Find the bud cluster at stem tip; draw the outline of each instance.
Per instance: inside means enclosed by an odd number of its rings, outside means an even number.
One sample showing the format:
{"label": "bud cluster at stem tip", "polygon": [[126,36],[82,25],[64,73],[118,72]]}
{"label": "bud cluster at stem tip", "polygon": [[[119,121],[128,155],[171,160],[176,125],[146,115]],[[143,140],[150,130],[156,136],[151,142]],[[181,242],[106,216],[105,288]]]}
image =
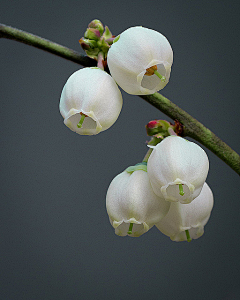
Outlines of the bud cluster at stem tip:
{"label": "bud cluster at stem tip", "polygon": [[87,29],[83,36],[79,41],[80,44],[83,49],[89,57],[94,59],[98,61],[100,55],[102,61],[98,63],[101,63],[106,64],[106,60],[107,54],[111,44],[112,44],[115,37],[112,34],[107,26],[105,26],[105,30],[103,24],[98,20],[94,20],[89,23],[89,24]]}
{"label": "bud cluster at stem tip", "polygon": [[148,136],[152,136],[158,138],[163,139],[168,136],[173,135],[181,135],[183,132],[183,127],[181,123],[176,120],[174,124],[165,120],[153,120],[149,122],[148,123],[145,127],[146,127],[147,134]]}

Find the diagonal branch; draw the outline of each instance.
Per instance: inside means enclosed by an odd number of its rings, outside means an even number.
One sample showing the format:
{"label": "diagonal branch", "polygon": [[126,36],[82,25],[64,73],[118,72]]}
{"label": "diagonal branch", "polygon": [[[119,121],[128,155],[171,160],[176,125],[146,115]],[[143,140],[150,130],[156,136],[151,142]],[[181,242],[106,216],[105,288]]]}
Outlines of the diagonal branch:
{"label": "diagonal branch", "polygon": [[[172,102],[168,99],[158,93],[152,95],[140,96],[146,101],[155,107],[174,120],[177,120],[184,125],[184,136],[188,136],[193,138],[209,149],[227,164],[236,172],[240,175],[240,156],[232,149],[212,132],[202,124]],[[0,37],[6,38],[18,41],[38,48],[49,52],[79,64],[85,67],[96,66],[96,61],[71,49],[37,36],[12,27],[0,24]]]}
{"label": "diagonal branch", "polygon": [[198,121],[189,114],[180,108],[175,104],[165,97],[158,93],[151,95],[141,96],[143,99],[155,107],[174,120],[177,120],[184,125],[184,129],[183,134],[185,136],[191,137],[209,149],[227,164],[235,171],[240,175],[240,156],[231,148],[211,131]]}
{"label": "diagonal branch", "polygon": [[80,64],[85,67],[93,66],[97,65],[96,61],[92,59],[85,55],[83,55],[73,50],[53,42],[48,40],[24,31],[5,25],[0,23],[0,37],[15,40],[19,42],[27,44],[46,51],[64,58],[76,63]]}

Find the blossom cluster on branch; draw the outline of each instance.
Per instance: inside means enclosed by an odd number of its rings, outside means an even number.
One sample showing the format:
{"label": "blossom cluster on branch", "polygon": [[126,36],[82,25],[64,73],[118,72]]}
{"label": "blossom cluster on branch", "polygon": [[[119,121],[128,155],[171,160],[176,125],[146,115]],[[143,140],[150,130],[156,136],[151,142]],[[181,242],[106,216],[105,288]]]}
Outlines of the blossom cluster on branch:
{"label": "blossom cluster on branch", "polygon": [[[208,159],[204,150],[196,144],[180,137],[180,132],[176,127],[172,127],[165,121],[159,120],[148,124],[147,130],[152,139],[149,143],[150,152],[142,163],[130,167],[114,178],[109,187],[106,198],[106,206],[110,221],[117,235],[140,236],[154,226],[173,240],[180,241],[195,239],[203,235],[203,229],[209,218],[213,204],[213,196],[210,188],[205,182],[209,167]],[[97,67],[85,68],[77,71],[70,76],[62,90],[59,107],[66,126],[77,133],[85,135],[94,135],[109,128],[117,119],[120,113],[123,101],[118,85],[129,94],[140,95],[150,95],[164,88],[169,81],[173,57],[173,51],[167,39],[157,31],[139,26],[129,28],[115,38],[107,26],[104,28],[100,20],[95,20],[90,23],[84,35],[80,40],[81,45],[89,57],[97,60]],[[105,71],[108,67],[111,75]]]}
{"label": "blossom cluster on branch", "polygon": [[[69,48],[56,43],[28,32],[0,23],[0,39],[3,38],[14,40],[40,49],[56,55],[86,67],[95,67],[96,65],[109,73],[107,62],[108,51],[113,43],[114,39],[116,41],[120,38],[120,34],[116,39],[111,33],[109,29],[106,25],[105,29],[100,21],[94,20],[89,25],[84,35],[79,41],[88,56],[84,55]],[[211,151],[234,170],[238,174],[240,175],[240,155],[235,151],[208,128],[201,123],[189,114],[160,93],[156,92],[157,93],[146,95],[138,95],[143,99],[165,114],[176,122],[177,121],[182,129],[182,136],[188,136],[199,142]],[[167,76],[162,75],[166,70],[163,64],[159,64],[147,69],[143,77],[143,84],[142,88],[147,88],[144,85],[145,80],[149,84],[147,76],[151,76],[153,79],[155,74],[160,78],[162,82],[166,82]],[[81,121],[79,125],[80,128],[86,116],[81,113]],[[162,120],[158,120],[158,122],[165,122]],[[157,132],[157,127],[153,129]],[[138,87],[139,85],[139,81],[137,81]],[[65,117],[65,113],[63,113],[63,117]]]}
{"label": "blossom cluster on branch", "polygon": [[208,158],[204,150],[196,144],[188,141],[178,136],[172,135],[165,138],[155,146],[148,160],[148,163],[144,162],[128,168],[114,178],[109,187],[106,199],[106,206],[110,221],[117,235],[123,236],[127,235],[137,237],[148,231],[154,225],[163,233],[175,241],[188,241],[199,238],[204,232],[204,227],[209,219],[213,204],[213,195],[211,190],[205,181],[207,176],[209,165]]}

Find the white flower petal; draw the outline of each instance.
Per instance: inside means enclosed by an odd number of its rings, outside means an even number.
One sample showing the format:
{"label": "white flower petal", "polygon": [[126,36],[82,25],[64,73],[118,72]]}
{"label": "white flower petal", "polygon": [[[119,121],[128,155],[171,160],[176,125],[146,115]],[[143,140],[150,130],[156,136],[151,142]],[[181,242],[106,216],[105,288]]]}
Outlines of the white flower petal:
{"label": "white flower petal", "polygon": [[171,205],[168,213],[156,226],[161,232],[168,236],[174,241],[187,241],[185,230],[188,230],[190,235],[191,239],[196,239],[200,237],[204,232],[204,227],[209,219],[210,215],[213,205],[213,196],[212,192],[207,183],[204,183],[202,190],[199,196],[195,199],[189,204],[173,203]]}
{"label": "white flower petal", "polygon": [[[121,93],[112,77],[101,69],[97,68],[84,68],[73,73],[67,81],[62,91],[59,108],[64,120],[64,124],[77,133],[85,135],[93,135],[105,130],[112,126],[119,116],[122,106],[122,98]],[[84,120],[81,128],[76,127],[81,117],[80,113],[81,113],[87,116]]]}
{"label": "white flower petal", "polygon": [[[135,26],[128,29],[121,33],[120,37],[116,43],[113,43],[108,52],[107,60],[110,71],[111,74],[121,88],[130,94],[140,95],[147,94],[152,94],[165,87],[169,80],[171,70],[171,66],[173,62],[173,54],[172,49],[167,39],[157,31],[139,26]],[[147,68],[157,65],[159,73],[167,79],[163,83],[156,75],[148,76],[145,75]]]}
{"label": "white flower petal", "polygon": [[[159,197],[163,197],[169,201],[179,201],[182,203],[189,203],[198,196],[207,177],[209,166],[208,158],[205,152],[201,147],[178,136],[170,136],[166,138],[155,147],[148,160],[148,168],[147,168],[150,181],[154,191]],[[179,193],[179,183],[183,186],[184,195],[182,197]]]}
{"label": "white flower petal", "polygon": [[122,236],[127,235],[130,223],[133,223],[132,234],[129,236],[139,236],[150,229],[154,224],[158,222],[167,214],[170,204],[163,199],[155,195],[149,182],[147,172],[140,170],[136,170],[131,174],[125,171],[115,177],[112,181],[108,189],[106,199],[106,207],[111,223],[115,229],[115,233]]}

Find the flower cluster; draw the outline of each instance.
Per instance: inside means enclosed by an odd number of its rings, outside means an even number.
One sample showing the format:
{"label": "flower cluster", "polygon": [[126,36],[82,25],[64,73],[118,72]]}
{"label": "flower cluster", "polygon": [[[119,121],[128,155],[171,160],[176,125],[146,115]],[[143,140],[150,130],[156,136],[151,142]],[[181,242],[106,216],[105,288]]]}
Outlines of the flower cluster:
{"label": "flower cluster", "polygon": [[106,205],[111,224],[115,229],[116,234],[122,236],[128,235],[133,237],[139,236],[150,229],[154,224],[163,233],[175,241],[180,241],[196,239],[202,235],[204,231],[204,227],[208,220],[213,206],[213,195],[210,188],[205,181],[207,176],[209,165],[208,158],[204,150],[196,144],[188,141],[178,136],[172,136],[167,137],[155,146],[152,146],[153,150],[148,160],[147,165],[144,163],[129,168],[114,178],[109,187],[106,198]]}
{"label": "flower cluster", "polygon": [[[162,232],[175,241],[191,240],[200,237],[203,233],[203,229],[209,218],[213,205],[213,196],[210,188],[205,182],[209,167],[208,157],[203,149],[196,144],[188,141],[179,136],[182,132],[182,125],[178,122],[174,125],[162,120],[157,120],[147,123],[147,134],[153,137],[149,144],[149,153],[142,163],[130,167],[114,178],[109,187],[106,198],[106,206],[110,221],[117,235],[123,236],[127,235],[137,237],[146,232],[155,225]],[[61,95],[59,108],[64,120],[64,124],[76,133],[84,135],[95,135],[113,125],[120,113],[123,101],[118,85],[129,94],[140,95],[152,94],[164,88],[169,81],[170,74],[173,61],[173,51],[166,37],[154,30],[138,26],[127,29],[117,37],[113,36],[106,25],[105,29],[99,20],[94,20],[89,25],[83,37],[79,41],[86,54],[97,61],[97,67],[81,69],[72,74],[64,86]],[[111,75],[106,72],[108,65]]]}
{"label": "flower cluster", "polygon": [[[117,84],[124,90],[130,94],[140,95],[145,94],[152,94],[161,89],[168,83],[173,59],[173,53],[170,45],[166,38],[161,34],[153,30],[138,26],[127,29],[116,38],[112,34],[107,26],[103,27],[102,23],[98,20],[93,20],[89,25],[83,37],[79,41],[86,54],[97,61],[97,68],[85,68],[73,73],[67,81],[62,91],[59,108],[64,120],[64,124],[72,130],[79,134],[88,135],[94,135],[105,130],[114,124],[120,113],[122,106],[122,97]],[[107,64],[109,68],[111,76],[105,71]]]}

